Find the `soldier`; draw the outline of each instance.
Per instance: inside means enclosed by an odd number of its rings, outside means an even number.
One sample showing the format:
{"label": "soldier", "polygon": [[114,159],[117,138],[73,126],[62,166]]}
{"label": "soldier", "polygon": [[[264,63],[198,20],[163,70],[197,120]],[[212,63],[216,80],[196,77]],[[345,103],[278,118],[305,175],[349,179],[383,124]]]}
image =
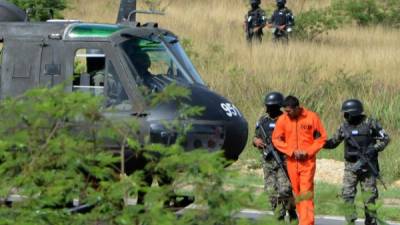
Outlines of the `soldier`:
{"label": "soldier", "polygon": [[[278,92],[270,92],[265,96],[266,115],[260,118],[256,125],[255,136],[253,140],[253,145],[263,151],[262,157],[264,176],[264,187],[269,196],[269,200],[272,208],[278,220],[282,220],[285,218],[286,212],[288,212],[290,220],[297,220],[297,216],[294,203],[290,182],[287,177],[287,172],[282,170],[278,164],[274,159],[271,153],[266,151],[266,144],[272,145],[271,138],[272,133],[275,126],[275,122],[282,113],[280,109],[284,98],[282,94]],[[263,140],[260,129],[261,125],[262,126],[269,140]],[[285,157],[283,154],[278,152],[279,157],[281,157],[281,161],[285,162]],[[284,165],[285,170],[286,170],[286,162]]]}
{"label": "soldier", "polygon": [[[377,225],[376,215],[376,211],[373,206],[378,196],[378,192],[376,182],[379,177],[378,152],[382,152],[389,142],[389,136],[382,127],[379,122],[364,115],[362,102],[356,99],[351,99],[343,102],[341,110],[344,114],[345,121],[341,124],[339,128],[332,138],[327,141],[324,148],[331,149],[336,148],[344,139],[345,147],[345,166],[342,192],[342,196],[349,209],[346,213],[346,220],[349,225],[354,225],[357,218],[354,202],[357,190],[357,184],[360,183],[362,192],[364,197],[365,225]],[[365,162],[360,164],[360,154],[364,155],[370,163]]]}
{"label": "soldier", "polygon": [[292,28],[294,25],[294,18],[293,14],[291,10],[285,6],[286,2],[286,0],[276,0],[277,8],[272,15],[268,24],[268,27],[273,28],[274,40],[277,41],[282,40],[286,42],[288,42],[288,33],[292,32]]}
{"label": "soldier", "polygon": [[266,15],[264,10],[259,7],[259,6],[261,2],[260,0],[250,0],[251,8],[248,12],[245,17],[245,21],[246,37],[248,42],[250,43],[254,40],[256,40],[260,42],[262,41],[263,31],[262,29],[265,27],[267,21],[266,20]]}

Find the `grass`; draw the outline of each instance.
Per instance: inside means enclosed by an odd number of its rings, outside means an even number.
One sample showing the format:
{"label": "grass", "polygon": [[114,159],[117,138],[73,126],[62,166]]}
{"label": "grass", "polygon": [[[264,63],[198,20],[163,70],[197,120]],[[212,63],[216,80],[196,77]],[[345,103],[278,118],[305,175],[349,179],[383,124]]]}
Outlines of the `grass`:
{"label": "grass", "polygon": [[[352,25],[319,37],[315,42],[308,42],[291,40],[289,46],[276,45],[270,42],[271,34],[267,29],[263,44],[250,48],[245,41],[242,25],[244,15],[247,10],[246,0],[166,0],[161,2],[164,6],[170,4],[166,9],[166,16],[138,15],[138,21],[158,21],[162,27],[170,29],[180,36],[190,56],[210,88],[226,96],[238,106],[249,121],[251,134],[256,121],[263,112],[262,99],[266,92],[276,90],[299,96],[305,106],[319,113],[330,135],[332,134],[341,122],[340,105],[343,100],[356,97],[364,101],[367,114],[379,119],[392,137],[392,143],[380,157],[382,171],[385,179],[389,181],[400,179],[400,152],[395,147],[399,145],[400,131],[400,81],[398,73],[400,63],[398,41],[400,30],[376,26],[359,28]],[[85,21],[114,23],[118,9],[119,1],[111,0],[88,1],[84,0],[69,0],[70,8],[65,11],[65,17],[71,19],[79,18]],[[302,0],[289,2],[289,6],[296,13],[312,7],[322,7],[330,2],[326,0]],[[338,150],[330,152],[321,152],[320,157],[342,159],[343,150],[341,146]],[[259,156],[248,146],[240,159],[253,159]],[[270,12],[274,6],[270,3],[263,5]],[[146,7],[141,0],[140,8]]]}
{"label": "grass", "polygon": [[[343,202],[341,198],[341,185],[334,185],[320,182],[316,182],[315,187],[315,195],[314,199],[315,205],[315,213],[318,215],[328,215],[343,216],[345,212]],[[263,178],[252,174],[242,175],[226,182],[232,185],[239,186],[244,184],[248,187],[253,187],[253,200],[248,207],[263,210],[271,210],[267,199],[268,199],[267,195],[262,191]],[[379,217],[385,220],[400,221],[400,216],[398,213],[399,209],[398,206],[392,205],[383,205],[384,199],[395,199],[397,203],[400,199],[400,189],[391,186],[388,191],[383,191],[383,187],[379,185],[378,188],[380,192],[380,196],[377,203],[380,207],[378,209]],[[360,192],[357,195],[356,204],[358,216],[360,218],[364,218],[362,199]]]}

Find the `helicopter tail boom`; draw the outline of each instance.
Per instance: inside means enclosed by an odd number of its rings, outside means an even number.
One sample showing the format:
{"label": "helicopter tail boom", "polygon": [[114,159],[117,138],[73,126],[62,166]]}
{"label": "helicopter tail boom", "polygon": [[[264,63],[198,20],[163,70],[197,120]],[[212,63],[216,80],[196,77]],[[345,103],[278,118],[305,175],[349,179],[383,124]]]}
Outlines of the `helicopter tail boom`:
{"label": "helicopter tail boom", "polygon": [[134,12],[132,15],[131,11],[132,12],[136,10],[137,0],[121,0],[117,19],[117,23],[126,22],[126,21],[131,22],[135,21],[136,19]]}

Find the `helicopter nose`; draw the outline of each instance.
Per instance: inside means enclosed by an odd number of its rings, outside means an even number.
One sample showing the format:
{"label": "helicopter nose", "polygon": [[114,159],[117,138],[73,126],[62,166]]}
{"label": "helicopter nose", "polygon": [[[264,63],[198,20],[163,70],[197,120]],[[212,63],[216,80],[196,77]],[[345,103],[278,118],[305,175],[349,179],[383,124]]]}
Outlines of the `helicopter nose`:
{"label": "helicopter nose", "polygon": [[[222,150],[226,159],[234,161],[238,159],[241,153],[246,145],[248,136],[248,124],[242,113],[227,99],[205,87],[199,86],[191,86],[191,96],[186,100],[186,104],[192,106],[199,106],[204,109],[201,114],[193,117],[187,122],[191,129],[185,135],[185,140],[183,144],[186,150],[199,149],[206,149],[211,152],[219,150]],[[172,121],[177,118],[179,113],[175,103],[172,102],[160,105],[152,109],[147,119],[151,124],[151,142],[158,143],[170,144],[175,142],[177,135],[172,132],[170,135],[160,121]]]}
{"label": "helicopter nose", "polygon": [[236,106],[228,100],[216,93],[208,89],[196,87],[192,87],[192,93],[191,100],[198,105],[204,106],[205,110],[199,119],[218,122],[218,123],[222,124],[224,136],[223,144],[219,146],[224,152],[225,158],[229,160],[237,160],[240,154],[246,145],[248,137],[248,124],[244,116]]}
{"label": "helicopter nose", "polygon": [[224,155],[226,159],[236,161],[246,145],[248,137],[248,125],[247,121],[243,118],[241,119],[239,118],[235,120],[227,123],[226,123],[225,127],[226,127],[224,144],[222,148],[224,151]]}

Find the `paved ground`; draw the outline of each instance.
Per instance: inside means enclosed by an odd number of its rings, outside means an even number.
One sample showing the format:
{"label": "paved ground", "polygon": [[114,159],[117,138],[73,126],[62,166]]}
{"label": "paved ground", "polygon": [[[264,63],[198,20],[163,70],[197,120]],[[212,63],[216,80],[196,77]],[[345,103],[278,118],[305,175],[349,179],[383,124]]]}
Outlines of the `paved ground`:
{"label": "paved ground", "polygon": [[[316,224],[314,225],[345,225],[345,223],[344,218],[340,217],[328,216],[316,216]],[[272,212],[264,211],[260,211],[247,209],[243,209],[237,216],[243,218],[247,218],[256,220],[257,219],[263,216],[268,215],[272,215]],[[364,225],[364,221],[362,220],[358,220],[356,225]],[[400,223],[392,222],[387,223],[390,225],[400,225]]]}

